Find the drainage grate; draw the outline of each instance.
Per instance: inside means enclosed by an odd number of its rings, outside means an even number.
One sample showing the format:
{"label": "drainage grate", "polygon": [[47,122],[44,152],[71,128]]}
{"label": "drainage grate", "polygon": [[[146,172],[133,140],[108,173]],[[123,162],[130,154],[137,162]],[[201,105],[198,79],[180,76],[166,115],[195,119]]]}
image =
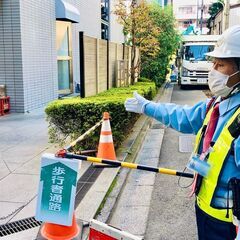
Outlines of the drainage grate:
{"label": "drainage grate", "polygon": [[[92,164],[81,177],[78,181],[77,186],[75,202],[75,208],[77,207],[88,191],[102,171],[104,169],[102,168],[95,168]],[[40,226],[41,222],[36,220],[34,217],[29,217],[31,218],[28,218],[13,222],[2,225],[0,225],[0,237],[1,237],[26,230],[36,227]]]}
{"label": "drainage grate", "polygon": [[2,225],[0,225],[0,237],[6,236],[12,234],[26,230],[36,227],[37,227],[41,225],[41,222],[36,220],[34,217],[29,217],[31,218],[28,218],[13,222]]}
{"label": "drainage grate", "polygon": [[75,200],[75,208],[77,207],[86,194],[97,178],[100,174],[102,172],[103,168],[95,168],[94,165],[91,165],[81,177],[78,182],[77,185],[76,195]]}

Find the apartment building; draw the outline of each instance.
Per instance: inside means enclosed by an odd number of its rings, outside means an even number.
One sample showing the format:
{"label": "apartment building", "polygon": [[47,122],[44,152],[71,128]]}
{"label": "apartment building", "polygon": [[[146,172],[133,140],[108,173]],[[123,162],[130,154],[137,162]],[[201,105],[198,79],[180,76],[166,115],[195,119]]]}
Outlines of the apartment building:
{"label": "apartment building", "polygon": [[207,20],[210,16],[208,13],[209,8],[210,4],[211,6],[212,0],[187,0],[189,1],[183,0],[173,0],[173,9],[175,17],[177,21],[177,26],[179,30],[181,33],[185,31],[190,25],[194,26],[195,30],[199,32],[200,34],[200,28],[202,28],[202,34],[207,34],[208,31],[207,26]]}
{"label": "apartment building", "polygon": [[122,33],[122,27],[117,23],[116,18],[112,12],[116,0],[90,0],[86,1],[82,0],[0,0],[0,84],[6,84],[7,94],[11,100],[11,110],[14,112],[24,112],[32,110],[45,105],[50,101],[57,99],[59,95],[78,93],[80,90],[80,52],[79,45],[80,31],[85,35],[99,39],[104,39],[119,43],[124,43],[124,37]]}

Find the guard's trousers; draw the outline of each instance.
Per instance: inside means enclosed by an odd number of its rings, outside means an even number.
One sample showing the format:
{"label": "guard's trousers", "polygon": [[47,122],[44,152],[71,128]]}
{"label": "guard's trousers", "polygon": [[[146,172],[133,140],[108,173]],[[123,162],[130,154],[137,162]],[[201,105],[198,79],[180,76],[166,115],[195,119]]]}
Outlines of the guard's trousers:
{"label": "guard's trousers", "polygon": [[235,226],[231,223],[226,223],[228,222],[221,221],[210,216],[204,212],[195,204],[196,216],[198,232],[198,239],[201,240],[234,240],[236,237],[236,226]]}

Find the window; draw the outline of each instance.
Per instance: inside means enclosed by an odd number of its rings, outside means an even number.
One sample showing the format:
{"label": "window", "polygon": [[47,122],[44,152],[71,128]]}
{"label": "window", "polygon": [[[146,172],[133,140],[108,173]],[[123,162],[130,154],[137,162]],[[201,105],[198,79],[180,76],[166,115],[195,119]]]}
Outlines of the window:
{"label": "window", "polygon": [[184,14],[189,14],[193,13],[193,9],[192,6],[187,6],[189,7],[179,7],[179,13]]}
{"label": "window", "polygon": [[107,40],[109,39],[109,35],[108,37],[109,34],[109,30],[108,32],[109,26],[102,23],[101,26],[101,38]]}
{"label": "window", "polygon": [[107,40],[109,39],[109,0],[101,0],[101,38]]}
{"label": "window", "polygon": [[72,75],[72,61],[71,48],[72,50],[71,41],[71,23],[62,21],[57,21],[56,24],[56,38],[57,54],[58,76],[58,86],[59,94],[66,94],[71,93],[73,89],[72,84],[73,86]]}
{"label": "window", "polygon": [[190,60],[202,61],[206,61],[206,58],[205,53],[212,51],[213,51],[214,47],[213,45],[189,45],[184,48],[184,59],[189,61]]}
{"label": "window", "polygon": [[101,0],[101,19],[108,22],[109,20],[109,0]]}

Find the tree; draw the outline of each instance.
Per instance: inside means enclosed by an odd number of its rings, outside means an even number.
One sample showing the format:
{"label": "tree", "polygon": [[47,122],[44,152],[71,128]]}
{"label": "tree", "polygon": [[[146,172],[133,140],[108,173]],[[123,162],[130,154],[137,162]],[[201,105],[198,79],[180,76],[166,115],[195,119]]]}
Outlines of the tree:
{"label": "tree", "polygon": [[153,20],[150,14],[150,5],[144,0],[140,1],[134,0],[129,1],[123,0],[119,0],[115,7],[114,13],[118,16],[119,23],[123,25],[123,31],[125,38],[125,43],[132,47],[131,54],[131,84],[134,84],[136,75],[138,76],[141,63],[141,58],[137,58],[137,48],[139,51],[141,56],[147,56],[152,57],[156,55],[159,50],[159,43],[157,39],[160,29],[155,25]]}
{"label": "tree", "polygon": [[180,36],[177,31],[175,27],[176,25],[176,21],[173,15],[172,7],[166,7],[163,9],[157,4],[152,4],[150,12],[151,16],[157,26],[162,31],[158,35],[158,42],[161,47],[157,53],[154,57],[150,57],[146,55],[142,55],[143,61],[141,72],[141,76],[154,80],[159,87],[165,80],[170,59],[177,49],[179,45],[180,40]]}
{"label": "tree", "polygon": [[224,2],[223,0],[219,0],[219,1],[214,3],[209,7],[209,11],[207,12],[211,15],[209,16],[213,16],[218,12],[223,9]]}
{"label": "tree", "polygon": [[218,0],[217,2],[213,3],[212,4],[209,8],[209,9],[208,13],[210,14],[210,18],[207,21],[207,26],[210,30],[210,24],[214,17],[219,11],[223,9],[224,4],[224,0]]}

